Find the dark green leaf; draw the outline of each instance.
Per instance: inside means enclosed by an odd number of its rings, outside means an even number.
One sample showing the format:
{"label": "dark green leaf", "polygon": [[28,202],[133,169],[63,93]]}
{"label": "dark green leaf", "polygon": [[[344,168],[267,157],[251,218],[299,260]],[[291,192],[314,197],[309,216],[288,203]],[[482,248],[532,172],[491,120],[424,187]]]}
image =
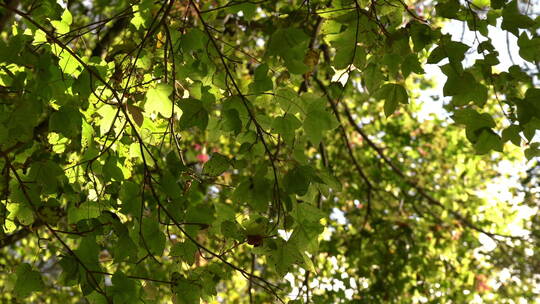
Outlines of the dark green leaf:
{"label": "dark green leaf", "polygon": [[230,166],[230,160],[225,156],[219,153],[216,152],[211,155],[210,159],[205,165],[203,171],[204,174],[207,174],[213,176],[218,176],[220,175],[227,170]]}
{"label": "dark green leaf", "polygon": [[385,101],[384,108],[385,114],[387,117],[394,113],[400,103],[407,104],[408,102],[408,95],[405,89],[402,85],[393,83],[387,83],[380,88],[374,95],[379,99],[384,99]]}
{"label": "dark green leaf", "polygon": [[474,146],[477,154],[483,154],[487,153],[491,150],[495,150],[501,152],[503,151],[503,144],[500,137],[496,134],[489,130],[483,130]]}
{"label": "dark green leaf", "polygon": [[517,125],[512,125],[503,130],[502,135],[502,141],[505,142],[509,140],[514,144],[519,147],[521,143],[521,138],[519,134],[521,132],[521,128]]}
{"label": "dark green leaf", "polygon": [[174,257],[178,257],[184,262],[192,266],[195,261],[195,255],[197,251],[197,246],[190,241],[188,239],[186,242],[178,243],[173,245],[169,254],[169,255]]}
{"label": "dark green leaf", "polygon": [[182,99],[179,101],[180,107],[183,112],[179,124],[182,129],[187,129],[196,126],[201,130],[205,130],[208,124],[208,112],[203,106],[202,102],[198,100],[192,99]]}
{"label": "dark green leaf", "polygon": [[42,291],[45,287],[43,281],[39,272],[32,270],[32,267],[26,263],[22,263],[17,266],[16,271],[17,281],[15,282],[14,291],[16,297],[21,298],[25,298],[29,296],[33,293],[37,291]]}

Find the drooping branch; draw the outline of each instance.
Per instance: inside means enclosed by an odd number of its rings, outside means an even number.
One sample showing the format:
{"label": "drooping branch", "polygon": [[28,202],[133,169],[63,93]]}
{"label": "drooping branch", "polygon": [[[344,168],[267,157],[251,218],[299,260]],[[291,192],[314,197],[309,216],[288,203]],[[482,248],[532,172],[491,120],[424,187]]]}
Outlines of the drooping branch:
{"label": "drooping branch", "polygon": [[98,281],[90,269],[65,241],[59,236],[55,229],[43,219],[37,210],[35,203],[28,192],[25,184],[15,168],[11,164],[9,159],[5,155],[5,159],[8,167],[15,177],[27,202],[32,209],[39,222],[42,222],[43,224],[57,241],[59,241],[62,246],[77,262],[86,272],[88,274],[93,286],[92,287],[95,291],[101,294],[106,298],[108,302],[112,303],[111,299],[108,298],[104,289],[99,285]]}
{"label": "drooping branch", "polygon": [[[400,169],[385,153],[375,142],[373,142],[360,126],[355,121],[350,111],[345,103],[340,103],[344,110],[344,112],[350,124],[355,130],[378,155],[388,167],[405,182],[414,189],[425,199],[431,204],[443,208],[453,215],[460,223],[469,228],[486,235],[496,240],[496,237],[501,237],[513,239],[518,239],[522,240],[524,238],[517,236],[507,235],[489,232],[482,228],[474,224],[468,219],[456,211],[450,210],[444,206],[444,204],[435,198],[422,186],[407,176],[405,172]],[[330,96],[326,95],[329,99]]]}
{"label": "drooping branch", "polygon": [[324,85],[321,80],[314,76],[313,78],[320,88],[324,93],[328,100],[331,106],[333,112],[335,116],[339,123],[339,127],[341,135],[346,147],[349,157],[352,162],[354,167],[364,182],[367,188],[367,198],[366,203],[367,203],[366,213],[362,226],[363,229],[365,227],[369,218],[371,210],[371,203],[372,193],[375,188],[372,182],[371,182],[362,168],[352,150],[350,142],[346,131],[341,119],[341,117],[336,105],[336,104],[329,95],[328,91]]}
{"label": "drooping branch", "polygon": [[276,165],[275,160],[268,144],[265,138],[265,131],[256,119],[256,116],[252,109],[249,105],[249,101],[246,96],[241,90],[225,60],[225,56],[220,49],[213,35],[210,31],[208,25],[204,19],[200,10],[193,0],[190,0],[190,3],[202,24],[206,33],[218,55],[227,75],[230,79],[248,114],[250,119],[255,125],[257,135],[261,142],[269,159],[272,169],[274,180],[274,195],[275,197],[278,217],[275,223],[276,227],[279,223],[282,206],[280,194],[280,190],[278,173],[278,169]]}
{"label": "drooping branch", "polygon": [[[212,257],[216,258],[229,267],[239,272],[247,279],[268,291],[278,299],[281,303],[285,303],[277,294],[274,289],[278,287],[262,277],[253,274],[230,262],[225,259],[222,255],[215,252],[202,244],[187,232],[182,225],[173,215],[169,209],[161,202],[151,178],[148,183],[151,194],[159,207],[172,222],[180,232],[200,250],[208,253]],[[143,155],[143,162],[146,172],[149,171],[147,163]]]}

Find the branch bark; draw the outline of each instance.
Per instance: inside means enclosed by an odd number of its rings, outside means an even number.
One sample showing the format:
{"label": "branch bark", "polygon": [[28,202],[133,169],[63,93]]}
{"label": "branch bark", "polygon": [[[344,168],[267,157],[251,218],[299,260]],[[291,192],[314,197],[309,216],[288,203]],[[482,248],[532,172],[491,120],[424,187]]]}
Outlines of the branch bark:
{"label": "branch bark", "polygon": [[11,9],[6,9],[2,15],[0,15],[0,32],[2,32],[10,20],[13,16],[13,12],[14,11],[10,10],[15,8],[19,5],[20,1],[21,0],[8,0],[5,5]]}
{"label": "branch bark", "polygon": [[406,175],[400,168],[396,166],[390,158],[384,153],[383,149],[373,142],[363,130],[355,121],[348,107],[343,103],[341,103],[347,118],[350,124],[355,130],[379,156],[391,169],[396,174],[406,182],[409,186],[413,188],[425,199],[431,204],[438,206],[446,210],[451,214],[463,225],[471,229],[484,234],[497,241],[496,237],[501,237],[506,238],[523,240],[523,238],[518,236],[500,234],[489,232],[473,223],[459,212],[446,208],[443,203],[434,197],[423,187]]}
{"label": "branch bark", "polygon": [[95,46],[92,51],[91,56],[102,57],[106,54],[107,49],[118,35],[129,25],[130,21],[130,15],[128,14],[127,16],[121,17],[115,20],[110,28],[103,37],[99,40]]}
{"label": "branch bark", "polygon": [[40,222],[37,222],[32,225],[32,227],[26,227],[4,237],[4,238],[0,239],[0,249],[10,246],[16,243],[16,242],[25,238],[33,232],[33,230],[40,228],[44,224]]}

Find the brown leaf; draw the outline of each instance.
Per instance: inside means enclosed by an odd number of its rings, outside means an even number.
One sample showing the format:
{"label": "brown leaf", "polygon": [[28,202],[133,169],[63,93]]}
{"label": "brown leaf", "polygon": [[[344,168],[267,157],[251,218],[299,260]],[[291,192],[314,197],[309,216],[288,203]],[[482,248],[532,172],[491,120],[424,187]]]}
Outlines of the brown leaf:
{"label": "brown leaf", "polygon": [[131,115],[136,124],[140,127],[143,123],[144,117],[142,113],[143,111],[142,109],[136,106],[127,104],[127,107],[128,111]]}

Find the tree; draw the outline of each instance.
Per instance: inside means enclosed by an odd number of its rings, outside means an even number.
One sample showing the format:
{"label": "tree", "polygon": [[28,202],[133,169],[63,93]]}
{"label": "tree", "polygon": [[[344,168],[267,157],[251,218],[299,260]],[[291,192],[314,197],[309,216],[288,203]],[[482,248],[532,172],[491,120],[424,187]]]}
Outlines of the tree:
{"label": "tree", "polygon": [[[435,2],[392,0],[188,1],[162,0],[67,1],[66,6],[53,1],[7,0],[0,3],[0,165],[1,169],[0,301],[12,303],[248,303],[445,303],[538,301],[539,245],[538,215],[526,216],[518,225],[530,233],[516,234],[509,226],[515,219],[515,208],[504,201],[488,201],[478,194],[500,174],[497,166],[501,160],[534,159],[540,152],[534,133],[540,128],[540,116],[538,7],[528,1],[442,0]],[[442,100],[429,101],[443,105],[452,118],[419,119],[420,95],[435,84],[424,67],[437,64],[445,76]],[[509,189],[524,197],[518,204],[537,210],[537,166],[532,163],[520,186]],[[502,70],[497,66],[503,50],[495,48],[491,33],[501,30],[517,40],[517,48],[507,50],[519,63]],[[468,45],[440,29],[451,20],[462,23],[476,38]],[[497,245],[488,252],[480,245],[485,237]]]}

